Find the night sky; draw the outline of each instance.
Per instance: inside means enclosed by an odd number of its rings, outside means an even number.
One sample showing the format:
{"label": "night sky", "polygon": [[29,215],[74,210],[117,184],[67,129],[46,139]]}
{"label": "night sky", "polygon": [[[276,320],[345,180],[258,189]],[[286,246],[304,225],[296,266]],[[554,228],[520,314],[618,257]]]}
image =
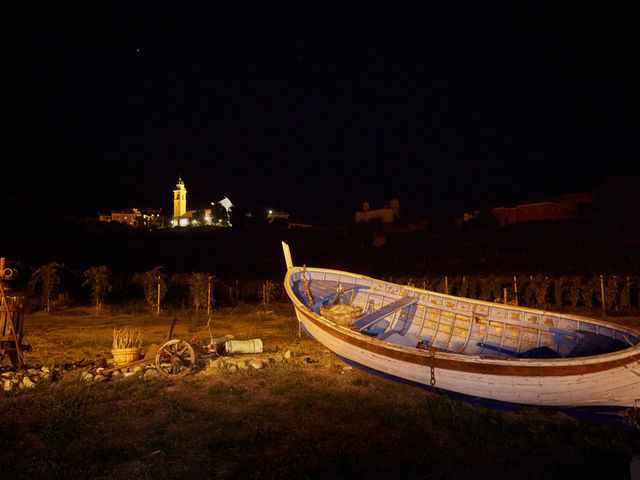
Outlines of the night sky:
{"label": "night sky", "polygon": [[4,7],[1,15],[3,80],[2,176],[4,195],[73,215],[96,215],[112,208],[155,207],[171,212],[171,192],[179,174],[185,180],[192,209],[227,196],[240,208],[258,213],[272,207],[309,221],[331,218],[351,220],[363,201],[379,206],[395,196],[407,210],[461,213],[487,204],[522,200],[540,193],[555,194],[599,188],[610,175],[638,175],[640,160],[638,141],[638,37],[633,12],[602,5],[592,9],[581,2],[565,6],[488,6],[484,3],[437,2],[348,6],[344,3],[300,2],[297,6],[267,2],[252,5],[242,2],[153,2],[86,2]]}

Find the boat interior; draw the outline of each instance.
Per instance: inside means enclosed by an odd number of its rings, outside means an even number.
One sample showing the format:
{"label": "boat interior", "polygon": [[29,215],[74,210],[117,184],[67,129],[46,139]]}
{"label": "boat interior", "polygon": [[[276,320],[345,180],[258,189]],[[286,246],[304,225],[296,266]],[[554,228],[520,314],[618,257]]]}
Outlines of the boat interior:
{"label": "boat interior", "polygon": [[339,293],[362,313],[350,323],[349,328],[369,336],[395,344],[424,349],[433,349],[467,355],[478,355],[502,358],[564,358],[583,357],[614,352],[637,345],[640,339],[626,329],[586,318],[446,295],[381,281],[328,271],[303,269],[291,275],[291,287],[298,299],[310,310],[320,315],[321,307],[330,308]]}

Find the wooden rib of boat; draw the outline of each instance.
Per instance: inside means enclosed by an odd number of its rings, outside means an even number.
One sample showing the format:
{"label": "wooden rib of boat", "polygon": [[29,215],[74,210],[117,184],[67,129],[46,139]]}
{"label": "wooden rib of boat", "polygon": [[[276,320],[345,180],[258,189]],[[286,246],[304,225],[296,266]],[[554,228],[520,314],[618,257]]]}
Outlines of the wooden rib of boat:
{"label": "wooden rib of boat", "polygon": [[[287,269],[284,286],[304,331],[347,362],[386,376],[443,390],[467,397],[520,405],[561,408],[592,407],[600,411],[613,412],[633,408],[640,397],[640,332],[623,326],[582,316],[564,314],[443,294],[388,282],[352,273],[328,269],[293,266],[288,244],[283,243]],[[335,303],[343,303],[342,314],[332,319],[331,309],[340,307]],[[351,309],[352,317],[344,316],[344,298]]]}

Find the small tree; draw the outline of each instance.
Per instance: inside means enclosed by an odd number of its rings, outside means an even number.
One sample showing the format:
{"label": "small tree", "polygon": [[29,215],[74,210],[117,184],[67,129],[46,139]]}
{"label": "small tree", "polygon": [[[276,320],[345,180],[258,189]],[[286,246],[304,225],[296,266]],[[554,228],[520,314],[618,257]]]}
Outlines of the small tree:
{"label": "small tree", "polygon": [[93,303],[96,308],[96,314],[100,313],[107,292],[111,291],[112,287],[110,280],[110,271],[107,266],[101,265],[103,266],[92,267],[84,272],[85,280],[82,286],[89,286],[91,289],[91,296]]}
{"label": "small tree", "polygon": [[554,304],[560,309],[564,304],[565,295],[566,287],[568,282],[567,277],[563,276],[554,279],[553,284],[553,294]]}
{"label": "small tree", "polygon": [[572,307],[577,307],[582,299],[583,301],[583,280],[582,276],[577,275],[572,278],[569,289],[569,302]]}
{"label": "small tree", "polygon": [[57,288],[60,283],[60,278],[57,270],[65,265],[53,262],[40,267],[32,274],[28,283],[28,288],[31,293],[39,284],[41,287],[42,302],[44,311],[48,313],[50,312],[54,297],[57,291]]}
{"label": "small tree", "polygon": [[482,291],[482,278],[475,276],[470,279],[469,288],[469,298],[476,299],[480,299]]}
{"label": "small tree", "polygon": [[445,280],[446,276],[441,276],[435,280],[433,286],[433,290],[440,293],[445,293],[446,288],[445,287],[447,286],[448,280],[449,279]]}
{"label": "small tree", "polygon": [[196,314],[198,314],[200,307],[207,307],[209,296],[209,281],[210,275],[200,272],[194,272],[189,276],[188,281],[190,300],[195,310]]}
{"label": "small tree", "polygon": [[502,297],[501,282],[499,278],[492,274],[487,277],[483,279],[481,294],[480,299],[487,301],[494,301],[498,298],[499,299]]}
{"label": "small tree", "polygon": [[631,280],[629,276],[626,276],[625,280],[620,291],[620,295],[619,302],[621,309],[629,310],[631,307]]}
{"label": "small tree", "polygon": [[[526,305],[530,305],[527,300],[527,293],[528,287],[530,283],[530,276],[522,274],[518,276],[513,278],[512,281],[514,285],[514,296],[515,294],[517,304],[521,305],[522,304]],[[516,295],[515,290],[518,290]]]}
{"label": "small tree", "polygon": [[601,300],[607,310],[613,309],[616,310],[618,309],[618,298],[619,284],[618,277],[614,275],[606,276],[606,280],[604,280],[604,298]]}
{"label": "small tree", "polygon": [[167,290],[166,275],[162,272],[163,266],[155,266],[152,270],[148,271],[143,274],[136,274],[134,281],[141,284],[143,288],[146,303],[150,310],[156,308],[159,313],[159,311],[162,300],[166,294]]}
{"label": "small tree", "polygon": [[601,305],[602,298],[601,293],[600,283],[600,279],[599,275],[592,275],[589,279],[583,291],[586,305],[592,310],[594,310]]}
{"label": "small tree", "polygon": [[269,305],[273,298],[274,293],[275,289],[275,284],[272,280],[268,280],[263,283],[262,291],[263,305],[266,313]]}
{"label": "small tree", "polygon": [[532,286],[535,297],[535,303],[537,308],[546,308],[547,304],[547,300],[546,296],[549,288],[550,282],[549,278],[540,274],[538,274],[533,278],[532,282]]}

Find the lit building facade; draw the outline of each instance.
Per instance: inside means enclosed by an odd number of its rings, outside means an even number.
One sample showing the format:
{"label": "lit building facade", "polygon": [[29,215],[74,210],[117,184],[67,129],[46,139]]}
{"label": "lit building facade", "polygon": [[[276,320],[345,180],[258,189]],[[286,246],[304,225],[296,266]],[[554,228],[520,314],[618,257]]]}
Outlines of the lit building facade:
{"label": "lit building facade", "polygon": [[379,209],[370,209],[370,205],[368,202],[364,202],[362,211],[355,212],[355,223],[364,222],[368,222],[374,220],[379,220],[383,223],[393,223],[398,217],[400,212],[399,201],[396,199],[392,199],[389,205]]}
{"label": "lit building facade", "polygon": [[162,227],[163,225],[161,209],[146,208],[142,210],[136,208],[125,210],[111,210],[110,214],[99,214],[99,221],[110,222],[115,222],[128,225],[135,227]]}
{"label": "lit building facade", "polygon": [[185,215],[187,211],[187,191],[184,182],[181,178],[178,178],[178,181],[176,185],[176,189],[173,190],[173,197],[174,215],[173,213],[174,221]]}

